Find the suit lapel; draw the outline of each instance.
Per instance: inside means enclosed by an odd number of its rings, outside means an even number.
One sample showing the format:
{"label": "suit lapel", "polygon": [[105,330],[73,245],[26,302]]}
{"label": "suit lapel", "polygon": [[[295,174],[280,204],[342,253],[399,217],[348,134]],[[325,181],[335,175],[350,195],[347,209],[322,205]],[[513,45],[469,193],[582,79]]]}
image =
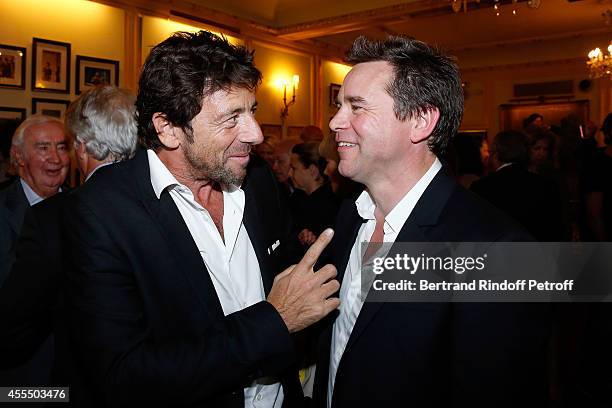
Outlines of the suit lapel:
{"label": "suit lapel", "polygon": [[[398,235],[395,242],[429,242],[427,231],[431,228],[436,226],[440,215],[450,196],[456,187],[456,183],[443,167],[434,178],[417,203],[415,207],[403,226]],[[385,302],[371,302],[366,298],[350,336],[345,350],[345,354],[355,343],[382,307]],[[389,252],[388,257],[393,257],[399,252],[394,245]]]}
{"label": "suit lapel", "polygon": [[16,235],[19,235],[26,212],[29,206],[29,203],[21,185],[20,179],[18,178],[10,186],[6,193],[6,208],[9,213],[7,220]]}
{"label": "suit lapel", "polygon": [[333,251],[336,255],[334,259],[334,263],[337,269],[337,279],[341,285],[350,257],[351,250],[359,232],[360,227],[366,221],[359,215],[354,200],[346,200],[343,204],[344,209],[339,210],[339,214],[344,214],[338,220],[336,224],[336,230],[334,240],[332,241]]}
{"label": "suit lapel", "polygon": [[147,210],[159,226],[160,231],[177,266],[177,271],[182,272],[193,287],[195,292],[213,320],[224,316],[222,308],[212,281],[198,249],[180,213],[168,191],[164,191],[158,201],[151,184],[147,154],[146,151],[141,151],[133,161],[135,169],[134,174],[129,176],[136,180],[142,201]]}
{"label": "suit lapel", "polygon": [[244,181],[243,189],[245,193],[245,205],[243,221],[256,254],[258,261],[266,296],[270,292],[275,274],[273,267],[270,263],[266,245],[268,244],[266,238],[261,210],[266,205],[272,205],[266,202],[266,197],[256,195],[256,178],[250,173]]}

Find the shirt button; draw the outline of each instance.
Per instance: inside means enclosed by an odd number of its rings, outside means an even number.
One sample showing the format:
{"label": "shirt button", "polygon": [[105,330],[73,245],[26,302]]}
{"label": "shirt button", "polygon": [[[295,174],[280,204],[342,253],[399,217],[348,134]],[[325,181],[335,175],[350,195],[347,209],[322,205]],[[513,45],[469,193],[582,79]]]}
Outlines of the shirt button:
{"label": "shirt button", "polygon": [[256,400],[259,401],[261,401],[263,397],[261,396],[263,395],[259,394],[256,396]]}

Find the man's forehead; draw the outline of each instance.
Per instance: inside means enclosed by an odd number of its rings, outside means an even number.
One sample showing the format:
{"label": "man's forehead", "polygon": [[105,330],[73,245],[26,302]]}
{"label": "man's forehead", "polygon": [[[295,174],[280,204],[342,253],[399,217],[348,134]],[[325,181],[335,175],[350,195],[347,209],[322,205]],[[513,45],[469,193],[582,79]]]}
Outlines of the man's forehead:
{"label": "man's forehead", "polygon": [[392,74],[393,70],[393,66],[386,61],[370,61],[372,62],[367,62],[356,64],[347,75],[347,79],[374,79],[381,78],[385,81]]}
{"label": "man's forehead", "polygon": [[248,111],[256,102],[255,92],[246,88],[232,87],[228,89],[221,89],[216,91],[211,94],[204,97],[201,111],[215,116],[229,114],[235,110]]}
{"label": "man's forehead", "polygon": [[66,141],[67,137],[64,131],[63,124],[56,122],[47,122],[45,123],[33,125],[27,128],[24,134],[25,137],[30,139],[36,142],[41,141],[53,141],[58,143]]}
{"label": "man's forehead", "polygon": [[385,61],[376,61],[372,62],[360,63],[354,66],[352,70],[347,75],[344,82],[344,97],[360,96],[362,97],[373,91],[384,91],[387,83],[390,79],[393,72],[392,66]]}
{"label": "man's forehead", "polygon": [[241,87],[231,87],[227,89],[220,89],[204,97],[204,103],[208,103],[217,104],[221,102],[226,102],[229,100],[241,100],[245,99],[249,101],[255,101],[255,91],[247,88]]}

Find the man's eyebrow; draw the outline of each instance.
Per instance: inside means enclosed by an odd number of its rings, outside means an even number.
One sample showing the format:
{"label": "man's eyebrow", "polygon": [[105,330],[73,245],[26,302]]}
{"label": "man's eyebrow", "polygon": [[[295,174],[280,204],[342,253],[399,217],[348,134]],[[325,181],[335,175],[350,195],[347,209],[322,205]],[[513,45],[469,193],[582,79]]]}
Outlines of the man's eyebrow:
{"label": "man's eyebrow", "polygon": [[[220,122],[224,120],[225,118],[233,116],[237,114],[245,113],[245,109],[243,107],[239,107],[229,111],[223,112],[221,113],[215,117],[215,122]],[[251,109],[257,108],[256,107],[258,106],[258,102],[256,101],[252,104]]]}
{"label": "man's eyebrow", "polygon": [[351,104],[360,103],[365,103],[366,101],[363,97],[357,96],[350,96],[346,98]]}

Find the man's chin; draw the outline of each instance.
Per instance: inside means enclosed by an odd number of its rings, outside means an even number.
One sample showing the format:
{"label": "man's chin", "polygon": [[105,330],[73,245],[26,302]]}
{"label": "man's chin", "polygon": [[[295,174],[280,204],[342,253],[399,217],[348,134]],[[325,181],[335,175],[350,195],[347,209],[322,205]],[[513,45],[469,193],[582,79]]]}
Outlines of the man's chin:
{"label": "man's chin", "polygon": [[223,177],[223,180],[220,180],[221,183],[228,185],[233,185],[238,186],[242,185],[243,181],[246,176],[246,168],[226,168],[226,171]]}

